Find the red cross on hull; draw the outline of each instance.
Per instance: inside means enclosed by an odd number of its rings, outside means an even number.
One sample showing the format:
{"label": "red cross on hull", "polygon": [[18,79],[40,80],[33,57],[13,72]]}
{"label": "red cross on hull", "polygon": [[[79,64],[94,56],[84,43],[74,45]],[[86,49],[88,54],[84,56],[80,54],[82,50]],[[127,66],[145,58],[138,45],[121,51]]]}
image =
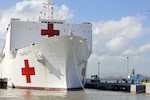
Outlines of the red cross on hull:
{"label": "red cross on hull", "polygon": [[48,37],[57,36],[59,36],[59,30],[54,30],[54,25],[52,24],[48,24],[48,29],[45,29],[41,30],[41,35],[48,35]]}
{"label": "red cross on hull", "polygon": [[34,67],[30,67],[29,64],[28,60],[24,60],[25,68],[22,68],[22,75],[25,75],[26,77],[26,83],[31,83],[31,75],[35,75],[35,71]]}

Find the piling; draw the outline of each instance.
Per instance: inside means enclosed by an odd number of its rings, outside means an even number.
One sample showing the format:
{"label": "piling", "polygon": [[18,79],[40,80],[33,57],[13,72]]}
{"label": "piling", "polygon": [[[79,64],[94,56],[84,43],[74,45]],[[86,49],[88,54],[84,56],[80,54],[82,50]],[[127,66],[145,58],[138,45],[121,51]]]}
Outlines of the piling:
{"label": "piling", "polygon": [[131,84],[130,87],[130,92],[133,93],[145,93],[145,85],[143,85],[137,84],[139,85],[135,84]]}
{"label": "piling", "polygon": [[146,84],[146,94],[150,94],[150,84]]}
{"label": "piling", "polygon": [[0,89],[7,89],[7,78],[0,78]]}

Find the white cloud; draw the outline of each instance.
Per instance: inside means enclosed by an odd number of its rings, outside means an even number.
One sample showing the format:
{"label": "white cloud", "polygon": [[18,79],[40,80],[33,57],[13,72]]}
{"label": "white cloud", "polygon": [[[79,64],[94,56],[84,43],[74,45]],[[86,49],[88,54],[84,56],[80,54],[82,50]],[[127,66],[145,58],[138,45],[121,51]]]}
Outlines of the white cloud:
{"label": "white cloud", "polygon": [[146,54],[146,55],[150,53],[150,44],[144,44],[146,45],[141,45],[143,46],[139,47],[132,49],[128,49],[122,53],[125,55],[131,55],[131,56],[135,55]]}
{"label": "white cloud", "polygon": [[119,20],[111,20],[104,22],[98,22],[98,23],[96,22],[94,26],[95,26],[94,29],[94,34],[105,35],[119,35],[124,36],[129,38],[133,38],[139,35],[140,34],[142,34],[138,31],[141,29],[142,23],[141,23],[145,18],[144,16],[138,15],[136,16],[129,16],[123,17]]}
{"label": "white cloud", "polygon": [[[93,28],[93,45],[94,49],[100,49],[98,50],[100,53],[101,49],[101,46],[103,46],[106,50],[111,52],[113,51],[117,51],[117,52],[121,50],[126,49],[130,46],[131,41],[138,38],[147,32],[149,31],[144,29],[142,26],[142,22],[145,18],[146,17],[139,15],[135,15],[137,16],[129,16],[123,17],[119,20],[111,20],[104,22],[98,22],[94,23]],[[121,54],[120,51],[119,53]]]}
{"label": "white cloud", "polygon": [[57,15],[55,16],[59,15],[61,18],[62,19],[69,19],[73,17],[74,16],[72,12],[73,11],[69,11],[71,10],[65,5],[60,6],[62,7],[56,7],[56,9]]}
{"label": "white cloud", "polygon": [[150,52],[150,44],[146,44],[146,45],[141,46],[139,50],[141,51],[139,52]]}
{"label": "white cloud", "polygon": [[116,37],[114,38],[113,38],[109,41],[106,43],[106,47],[107,46],[109,50],[116,51],[122,50],[127,44],[129,42],[125,41],[127,40],[122,37]]}

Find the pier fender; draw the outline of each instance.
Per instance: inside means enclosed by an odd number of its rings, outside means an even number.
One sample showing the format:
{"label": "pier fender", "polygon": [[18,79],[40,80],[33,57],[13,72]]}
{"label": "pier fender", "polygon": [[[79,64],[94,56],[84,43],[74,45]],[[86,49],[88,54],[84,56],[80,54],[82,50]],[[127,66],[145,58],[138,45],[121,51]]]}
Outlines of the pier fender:
{"label": "pier fender", "polygon": [[12,84],[12,88],[15,88],[15,86],[13,82]]}

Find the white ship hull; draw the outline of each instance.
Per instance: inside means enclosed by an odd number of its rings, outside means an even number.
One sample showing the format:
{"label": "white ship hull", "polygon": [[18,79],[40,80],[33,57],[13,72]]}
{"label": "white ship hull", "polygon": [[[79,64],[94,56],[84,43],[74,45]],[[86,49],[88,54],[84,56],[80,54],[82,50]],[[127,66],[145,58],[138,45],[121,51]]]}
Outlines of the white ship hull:
{"label": "white ship hull", "polygon": [[78,36],[56,36],[50,38],[41,40],[36,43],[37,44],[33,44],[29,47],[26,47],[21,49],[15,50],[9,53],[9,58],[12,58],[11,59],[6,61],[4,60],[3,66],[10,66],[8,67],[4,67],[0,70],[3,70],[3,77],[7,77],[8,79],[8,86],[12,87],[13,86],[17,88],[45,89],[50,90],[64,90],[75,89],[79,89],[83,88],[85,77],[86,64],[89,57],[91,53],[90,53],[86,40]]}

